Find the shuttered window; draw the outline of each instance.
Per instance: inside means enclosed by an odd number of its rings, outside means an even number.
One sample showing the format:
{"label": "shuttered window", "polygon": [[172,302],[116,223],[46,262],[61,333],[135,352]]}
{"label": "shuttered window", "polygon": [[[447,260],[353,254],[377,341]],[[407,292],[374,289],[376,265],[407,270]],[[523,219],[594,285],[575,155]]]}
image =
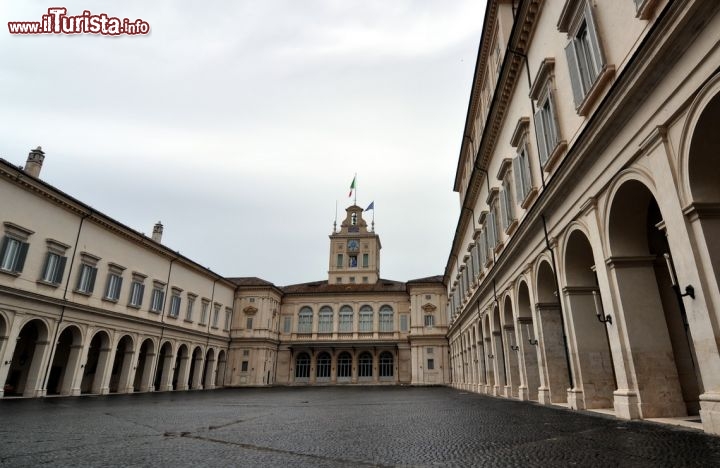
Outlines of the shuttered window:
{"label": "shuttered window", "polygon": [[23,269],[28,250],[29,250],[29,244],[15,238],[6,235],[3,239],[2,244],[0,247],[0,269],[14,273],[21,273]]}
{"label": "shuttered window", "polygon": [[597,28],[590,5],[586,3],[583,10],[582,18],[577,27],[570,35],[570,41],[565,49],[569,70],[575,105],[578,108],[601,73],[605,62],[597,32]]}

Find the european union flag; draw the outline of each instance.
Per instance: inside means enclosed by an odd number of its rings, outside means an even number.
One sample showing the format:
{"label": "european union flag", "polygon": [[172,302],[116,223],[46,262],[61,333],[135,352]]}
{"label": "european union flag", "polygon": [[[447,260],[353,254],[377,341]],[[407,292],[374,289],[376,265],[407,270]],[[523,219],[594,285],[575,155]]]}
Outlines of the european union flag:
{"label": "european union flag", "polygon": [[375,201],[371,202],[368,206],[365,211],[374,210],[374,202]]}

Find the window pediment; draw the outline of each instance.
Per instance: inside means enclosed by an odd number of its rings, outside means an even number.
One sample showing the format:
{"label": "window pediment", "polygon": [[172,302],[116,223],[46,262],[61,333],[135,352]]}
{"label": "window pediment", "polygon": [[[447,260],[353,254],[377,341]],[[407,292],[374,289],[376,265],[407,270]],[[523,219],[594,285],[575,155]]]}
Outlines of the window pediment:
{"label": "window pediment", "polygon": [[246,315],[255,315],[258,311],[258,309],[256,307],[252,306],[248,306],[244,308],[243,311]]}
{"label": "window pediment", "polygon": [[534,100],[538,100],[541,96],[546,87],[547,84],[554,75],[555,58],[547,57],[542,62],[536,75],[530,90],[530,97]]}
{"label": "window pediment", "polygon": [[529,129],[529,124],[530,120],[529,117],[521,117],[518,121],[515,128],[510,141],[512,147],[515,148],[519,147],[521,144],[523,139],[527,133]]}
{"label": "window pediment", "polygon": [[505,158],[501,163],[497,176],[498,181],[499,180],[504,180],[506,175],[511,167],[512,165],[512,159],[510,158]]}
{"label": "window pediment", "polygon": [[430,303],[427,303],[421,307],[424,312],[429,313],[434,312],[437,308],[436,306]]}

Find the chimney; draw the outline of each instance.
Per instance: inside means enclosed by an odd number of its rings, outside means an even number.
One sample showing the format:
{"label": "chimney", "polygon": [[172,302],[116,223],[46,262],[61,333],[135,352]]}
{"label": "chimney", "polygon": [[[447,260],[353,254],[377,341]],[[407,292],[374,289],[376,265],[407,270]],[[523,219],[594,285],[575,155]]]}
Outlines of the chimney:
{"label": "chimney", "polygon": [[45,156],[45,155],[40,146],[35,149],[30,151],[24,169],[26,173],[34,177],[39,178],[40,173]]}
{"label": "chimney", "polygon": [[152,239],[153,240],[159,243],[161,243],[162,236],[163,232],[163,226],[161,222],[159,220],[159,222],[155,224],[153,228]]}

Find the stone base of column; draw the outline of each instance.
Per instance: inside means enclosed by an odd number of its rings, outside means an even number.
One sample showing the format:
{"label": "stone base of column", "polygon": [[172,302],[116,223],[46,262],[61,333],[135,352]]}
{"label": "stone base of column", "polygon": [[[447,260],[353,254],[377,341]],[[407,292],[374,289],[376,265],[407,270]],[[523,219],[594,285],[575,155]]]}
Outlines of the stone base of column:
{"label": "stone base of column", "polygon": [[550,394],[550,389],[546,387],[539,387],[538,390],[538,401],[539,403],[544,405],[548,405],[552,404]]}
{"label": "stone base of column", "polygon": [[491,395],[493,390],[493,387],[489,384],[485,386],[484,393],[488,395]]}
{"label": "stone base of column", "polygon": [[582,390],[578,389],[567,389],[567,402],[570,409],[581,410],[585,409],[584,394]]}
{"label": "stone base of column", "polygon": [[477,393],[484,393],[484,391],[486,384],[482,383],[480,384],[478,384],[474,390]]}
{"label": "stone base of column", "polygon": [[520,386],[518,390],[518,399],[522,401],[529,401],[530,399],[529,393],[529,389],[525,386]]}
{"label": "stone base of column", "polygon": [[503,396],[504,396],[507,398],[512,398],[512,387],[506,385],[504,388],[504,392]]}
{"label": "stone base of column", "polygon": [[209,384],[205,386],[206,391],[207,390],[211,390],[215,388],[216,387],[212,384]]}
{"label": "stone base of column", "polygon": [[614,398],[613,404],[616,417],[624,419],[640,419],[641,415],[639,401],[637,394],[633,391],[629,390],[617,390],[613,392]]}
{"label": "stone base of column", "polygon": [[182,385],[179,385],[177,389],[177,390],[181,391],[185,391],[189,389],[188,385],[186,384]]}
{"label": "stone base of column", "polygon": [[711,434],[720,435],[720,393],[712,393],[708,392],[700,395],[700,415],[704,431]]}
{"label": "stone base of column", "polygon": [[102,387],[99,392],[99,395],[106,395],[110,393],[109,387]]}
{"label": "stone base of column", "polygon": [[69,395],[72,396],[77,396],[81,395],[81,391],[80,388],[74,388],[70,390]]}

